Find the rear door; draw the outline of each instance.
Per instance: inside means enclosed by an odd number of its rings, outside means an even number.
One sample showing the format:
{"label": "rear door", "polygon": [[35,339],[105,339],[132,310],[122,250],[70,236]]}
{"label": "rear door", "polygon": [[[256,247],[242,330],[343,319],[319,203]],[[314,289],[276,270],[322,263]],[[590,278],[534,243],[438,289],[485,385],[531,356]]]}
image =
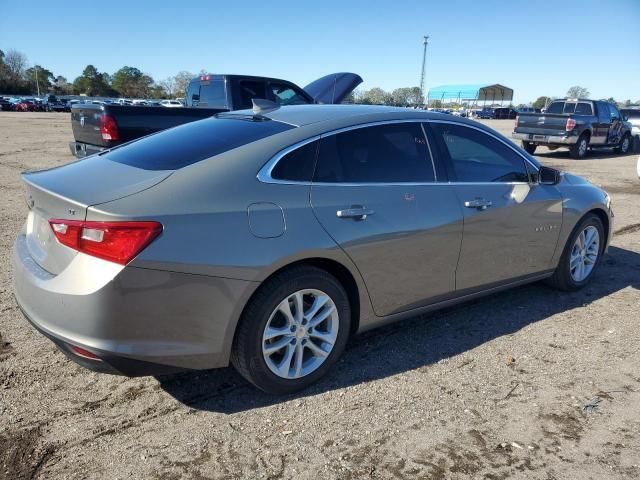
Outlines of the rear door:
{"label": "rear door", "polygon": [[529,171],[524,157],[508,144],[481,129],[467,125],[433,121],[429,124],[437,159],[446,165],[460,207],[464,213],[464,229],[462,246],[456,274],[456,289],[461,292],[548,270],[555,250],[562,219],[562,199],[556,187],[541,185],[529,181]]}
{"label": "rear door", "polygon": [[621,141],[624,130],[624,124],[622,118],[622,116],[615,105],[608,103],[607,105],[609,109],[610,113],[610,121],[608,137],[608,145],[617,145]]}
{"label": "rear door", "polygon": [[379,123],[323,136],[318,151],[317,165],[311,190],[311,204],[320,223],[352,260],[363,276],[376,314],[382,316],[410,309],[452,294],[455,287],[455,272],[462,236],[462,210],[450,185],[436,183],[436,176],[423,130],[420,123]]}

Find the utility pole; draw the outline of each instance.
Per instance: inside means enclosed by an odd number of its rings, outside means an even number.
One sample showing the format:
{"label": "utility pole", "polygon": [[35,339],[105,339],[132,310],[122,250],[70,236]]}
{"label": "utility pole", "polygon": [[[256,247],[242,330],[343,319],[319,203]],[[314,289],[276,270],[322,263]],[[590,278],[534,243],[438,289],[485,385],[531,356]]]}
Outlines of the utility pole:
{"label": "utility pole", "polygon": [[40,96],[39,82],[38,75],[38,66],[36,63],[35,68],[36,77],[37,89],[37,94],[39,98]]}
{"label": "utility pole", "polygon": [[424,88],[425,78],[426,58],[427,46],[428,44],[429,36],[424,36],[423,49],[423,54],[421,74],[420,87],[420,93],[422,101],[424,102]]}

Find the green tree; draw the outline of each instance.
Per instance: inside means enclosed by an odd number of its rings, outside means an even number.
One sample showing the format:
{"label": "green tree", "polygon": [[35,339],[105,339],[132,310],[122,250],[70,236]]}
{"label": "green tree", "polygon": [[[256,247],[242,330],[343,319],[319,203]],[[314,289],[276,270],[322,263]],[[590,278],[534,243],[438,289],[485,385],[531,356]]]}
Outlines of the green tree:
{"label": "green tree", "polygon": [[435,108],[442,108],[443,105],[441,100],[434,100],[430,102],[430,107]]}
{"label": "green tree", "polygon": [[151,95],[151,90],[154,82],[150,76],[143,73],[138,69],[134,67],[125,66],[113,74],[112,79],[112,85],[115,90],[125,97],[134,97],[149,98]]}
{"label": "green tree", "polygon": [[40,92],[40,94],[44,94],[50,91],[52,88],[55,77],[51,71],[39,65],[36,65],[25,70],[25,79],[31,92]]}
{"label": "green tree", "polygon": [[587,88],[579,86],[573,86],[568,89],[567,94],[566,94],[568,98],[589,98],[590,94],[589,90]]}
{"label": "green tree", "polygon": [[546,108],[546,105],[551,101],[550,97],[544,96],[540,96],[533,102],[532,107],[538,109]]}
{"label": "green tree", "polygon": [[87,65],[83,71],[82,75],[76,78],[73,83],[73,92],[76,94],[83,94],[91,96],[110,96],[116,93],[109,84],[110,77],[105,73],[100,73],[96,67],[92,65]]}
{"label": "green tree", "polygon": [[367,104],[379,105],[390,104],[392,100],[392,98],[390,94],[384,90],[378,87],[373,88],[364,92],[363,95],[362,103]]}

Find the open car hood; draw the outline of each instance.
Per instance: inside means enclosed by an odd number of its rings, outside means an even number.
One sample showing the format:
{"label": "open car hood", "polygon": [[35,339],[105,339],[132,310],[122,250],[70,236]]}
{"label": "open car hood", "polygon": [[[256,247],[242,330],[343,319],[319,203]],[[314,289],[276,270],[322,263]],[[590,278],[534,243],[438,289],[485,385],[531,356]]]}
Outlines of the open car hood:
{"label": "open car hood", "polygon": [[304,89],[317,103],[326,104],[339,104],[359,85],[363,82],[363,79],[355,73],[342,72],[328,75],[320,78],[307,85]]}

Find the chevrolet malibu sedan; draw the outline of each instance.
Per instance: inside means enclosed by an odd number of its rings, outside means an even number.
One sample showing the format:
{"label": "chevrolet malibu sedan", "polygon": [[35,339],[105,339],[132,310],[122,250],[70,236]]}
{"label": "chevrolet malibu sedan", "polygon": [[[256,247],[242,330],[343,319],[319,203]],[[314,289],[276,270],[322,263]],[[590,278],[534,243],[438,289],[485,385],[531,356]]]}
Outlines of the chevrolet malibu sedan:
{"label": "chevrolet malibu sedan", "polygon": [[351,335],[397,320],[518,285],[545,279],[562,290],[579,289],[591,280],[611,238],[613,216],[608,194],[582,178],[545,167],[495,131],[467,119],[415,110],[345,105],[310,105],[227,113],[164,131],[62,167],[23,174],[30,213],[15,246],[15,296],[27,319],[75,361],[94,370],[129,375],[151,375],[187,369],[208,369],[233,364],[246,379],[263,390],[276,393],[294,392],[315,382],[333,367]]}

